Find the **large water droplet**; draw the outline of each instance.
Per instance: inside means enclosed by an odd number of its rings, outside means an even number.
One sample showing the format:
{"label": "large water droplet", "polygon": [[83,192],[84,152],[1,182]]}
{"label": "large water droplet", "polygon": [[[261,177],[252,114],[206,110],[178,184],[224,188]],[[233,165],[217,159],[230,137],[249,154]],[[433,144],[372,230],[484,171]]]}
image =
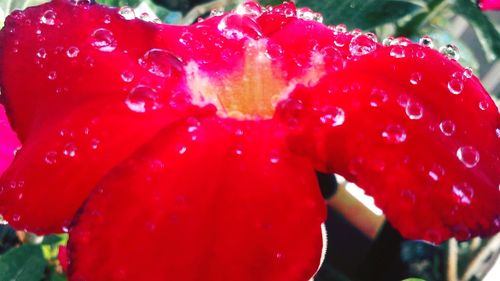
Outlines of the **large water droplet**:
{"label": "large water droplet", "polygon": [[446,44],[448,45],[442,46],[438,51],[450,59],[454,60],[458,60],[460,57],[459,50],[457,46],[453,44]]}
{"label": "large water droplet", "polygon": [[334,107],[328,106],[322,109],[323,114],[320,118],[320,122],[325,125],[327,126],[334,127],[342,125],[345,121],[345,113],[343,109],[338,107]]}
{"label": "large water droplet", "polygon": [[478,163],[480,159],[480,155],[478,151],[474,147],[470,146],[463,146],[458,149],[456,154],[458,158],[467,168],[471,168],[475,167]]}
{"label": "large water droplet", "polygon": [[135,112],[143,113],[149,110],[156,110],[162,107],[159,101],[159,96],[155,90],[146,86],[140,85],[131,90],[125,101],[125,102],[129,109]]}
{"label": "large water droplet", "polygon": [[245,15],[253,17],[257,17],[261,15],[262,13],[262,7],[258,2],[250,1],[244,1],[243,3],[239,4],[235,10],[236,13],[240,15]]}
{"label": "large water droplet", "polygon": [[417,120],[422,118],[423,114],[423,106],[419,103],[414,101],[410,101],[407,105],[405,111],[408,117],[412,120]]}
{"label": "large water droplet", "polygon": [[157,76],[166,78],[170,77],[176,73],[181,72],[183,68],[183,64],[180,58],[179,58],[167,50],[154,48],[146,52],[144,56],[138,60],[140,65],[151,73]]}
{"label": "large water droplet", "polygon": [[474,196],[474,192],[473,187],[466,183],[459,183],[461,184],[457,184],[453,185],[452,189],[453,195],[457,198],[458,202],[463,204],[470,205],[472,200]]}
{"label": "large water droplet", "polygon": [[442,121],[439,125],[439,127],[442,133],[447,136],[451,136],[455,131],[455,124],[453,121],[449,120],[444,120],[446,121]]}
{"label": "large water droplet", "polygon": [[391,56],[397,58],[404,58],[405,56],[405,50],[403,46],[399,45],[395,45],[391,48],[390,55]]}
{"label": "large water droplet", "polygon": [[54,25],[56,20],[56,13],[52,10],[50,9],[45,11],[40,19],[40,23],[47,25]]}
{"label": "large water droplet", "polygon": [[360,56],[368,54],[376,50],[377,46],[377,43],[373,39],[368,36],[364,35],[358,35],[353,38],[350,43],[349,47],[350,53],[354,56]]}
{"label": "large water droplet", "polygon": [[235,14],[229,14],[224,16],[217,26],[218,29],[225,38],[235,40],[239,40],[244,38],[248,36],[255,39],[262,37],[262,32],[259,25],[252,18]]}
{"label": "large water droplet", "polygon": [[127,20],[132,20],[136,18],[134,10],[130,7],[126,6],[119,8],[118,14],[124,19]]}
{"label": "large water droplet", "polygon": [[386,126],[385,130],[382,133],[382,137],[387,143],[392,144],[396,144],[403,143],[406,139],[407,137],[405,129],[400,125],[395,124],[391,124],[387,126]]}
{"label": "large water droplet", "polygon": [[461,93],[464,87],[463,82],[462,80],[455,78],[453,79],[451,79],[448,83],[448,88],[451,93],[455,95],[457,95]]}
{"label": "large water droplet", "polygon": [[103,28],[99,28],[94,31],[91,36],[91,45],[95,48],[103,52],[111,52],[115,50],[117,46],[117,42],[112,32],[107,29]]}

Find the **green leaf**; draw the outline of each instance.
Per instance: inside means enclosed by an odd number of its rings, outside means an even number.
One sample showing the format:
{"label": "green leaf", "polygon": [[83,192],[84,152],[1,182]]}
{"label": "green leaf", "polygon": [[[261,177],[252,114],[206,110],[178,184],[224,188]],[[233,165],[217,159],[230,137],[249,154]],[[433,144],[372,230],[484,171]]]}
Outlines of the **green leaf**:
{"label": "green leaf", "polygon": [[474,29],[479,40],[485,52],[486,56],[488,60],[492,61],[500,57],[500,35],[498,31],[485,14],[480,10],[475,1],[469,0],[454,0],[453,9],[456,13],[461,15],[466,18],[471,25]]}
{"label": "green leaf", "polygon": [[427,2],[422,0],[332,0],[322,1],[312,0],[296,0],[298,6],[306,6],[314,10],[323,14],[326,23],[331,24],[345,23],[350,29],[354,28],[371,29],[382,24],[390,22],[394,22],[406,16],[413,15],[427,10]]}
{"label": "green leaf", "polygon": [[102,4],[106,4],[104,5],[119,7],[126,6],[135,7],[140,4],[141,0],[98,0],[95,2]]}
{"label": "green leaf", "polygon": [[414,278],[410,278],[402,280],[403,281],[426,281],[424,279]]}
{"label": "green leaf", "polygon": [[43,256],[40,246],[34,245],[24,245],[17,248],[12,249],[0,257],[0,281],[39,281],[44,277],[44,273],[47,263]]}

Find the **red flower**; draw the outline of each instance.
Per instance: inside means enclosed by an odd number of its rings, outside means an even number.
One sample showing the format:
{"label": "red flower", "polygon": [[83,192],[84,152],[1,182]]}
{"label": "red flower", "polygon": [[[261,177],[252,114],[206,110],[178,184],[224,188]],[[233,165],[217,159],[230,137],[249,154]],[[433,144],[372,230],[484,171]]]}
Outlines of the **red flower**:
{"label": "red flower", "polygon": [[14,157],[14,152],[19,145],[19,142],[16,137],[15,134],[10,127],[6,116],[4,107],[0,104],[0,138],[1,142],[0,149],[0,175],[5,171],[12,161]]}
{"label": "red flower", "polygon": [[480,0],[479,3],[479,7],[483,10],[496,10],[500,9],[500,1],[498,0]]}
{"label": "red flower", "polygon": [[444,48],[449,58],[430,48],[398,38],[386,46],[376,43],[373,35],[347,31],[341,26],[330,28],[314,20],[320,16],[286,3],[264,11],[254,2],[243,3],[235,12],[218,15],[188,27],[162,25],[138,20],[126,8],[119,11],[85,1],[59,0],[10,15],[0,35],[0,76],[4,102],[23,147],[1,179],[0,212],[16,227],[40,233],[58,231],[72,223],[69,248],[71,280],[307,280],[315,273],[320,259],[325,208],[317,186],[314,170],[340,173],[372,194],[389,219],[406,237],[440,242],[454,235],[460,239],[496,233],[500,228],[500,119],[497,107],[471,72],[454,61],[454,48]]}

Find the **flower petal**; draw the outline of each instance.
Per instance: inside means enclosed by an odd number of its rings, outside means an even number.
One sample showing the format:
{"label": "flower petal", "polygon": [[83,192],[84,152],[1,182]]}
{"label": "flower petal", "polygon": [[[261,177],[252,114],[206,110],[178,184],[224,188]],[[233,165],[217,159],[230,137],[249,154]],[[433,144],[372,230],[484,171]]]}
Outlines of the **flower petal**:
{"label": "flower petal", "polygon": [[59,0],[23,11],[17,11],[7,18],[6,25],[0,34],[1,47],[0,54],[1,65],[0,78],[3,102],[23,145],[12,165],[1,178],[0,212],[11,224],[20,229],[25,228],[37,233],[60,232],[61,227],[66,227],[74,214],[97,182],[115,166],[152,138],[159,130],[178,120],[194,114],[198,111],[188,103],[185,87],[185,79],[180,60],[168,51],[169,47],[155,42],[160,32],[177,33],[177,28],[162,27],[138,20],[128,21],[120,16],[117,10],[98,5],[75,5],[68,1]]}
{"label": "flower petal", "polygon": [[[307,159],[290,154],[284,140],[283,130],[274,121],[242,122],[220,119],[188,120],[173,128],[166,130],[102,181],[82,209],[70,233],[70,278],[76,280],[271,280],[309,280],[318,268],[322,244],[321,226],[326,212],[313,170]],[[142,238],[130,244],[132,236]]]}
{"label": "flower petal", "polygon": [[0,138],[1,142],[0,149],[0,175],[5,171],[12,161],[14,157],[14,152],[19,146],[19,142],[15,134],[10,127],[4,108],[0,104]]}
{"label": "flower petal", "polygon": [[462,240],[478,235],[492,235],[500,230],[500,144],[500,119],[497,106],[470,71],[432,49],[415,44],[398,44],[387,47],[377,45],[364,54],[353,54],[343,71],[327,74],[314,88],[298,87],[289,99],[281,103],[277,116],[292,126],[292,145],[295,151],[311,155],[318,170],[339,173],[362,187],[375,198],[377,205],[384,210],[390,222],[408,238],[423,239],[438,243],[452,236]]}

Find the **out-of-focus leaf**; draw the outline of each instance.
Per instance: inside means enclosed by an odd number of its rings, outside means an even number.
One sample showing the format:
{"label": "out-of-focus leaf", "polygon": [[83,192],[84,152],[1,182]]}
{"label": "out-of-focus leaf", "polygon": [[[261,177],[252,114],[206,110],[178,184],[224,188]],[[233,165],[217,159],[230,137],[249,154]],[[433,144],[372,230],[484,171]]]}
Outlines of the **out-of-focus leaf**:
{"label": "out-of-focus leaf", "polygon": [[402,280],[403,281],[426,281],[424,279],[414,278],[410,278]]}
{"label": "out-of-focus leaf", "polygon": [[110,6],[120,7],[125,6],[135,7],[136,6],[142,1],[140,0],[97,0],[96,2]]}
{"label": "out-of-focus leaf", "polygon": [[13,11],[18,9],[21,10],[26,8],[26,7],[38,5],[47,2],[49,2],[49,0],[0,0],[0,28],[2,28],[4,24],[5,18]]}
{"label": "out-of-focus leaf", "polygon": [[309,0],[296,0],[298,6],[306,6],[314,10],[323,14],[326,23],[331,24],[345,23],[350,28],[355,28],[370,29],[385,23],[394,22],[404,17],[425,11],[427,8],[427,2],[423,0],[329,0],[325,1]]}
{"label": "out-of-focus leaf", "polygon": [[8,281],[12,280],[19,281],[38,281],[42,280],[47,263],[42,253],[40,246],[34,245],[24,245],[17,248],[12,249],[0,257],[0,281]]}
{"label": "out-of-focus leaf", "polygon": [[481,11],[477,5],[476,1],[468,0],[454,0],[453,9],[456,13],[461,15],[466,18],[471,25],[474,29],[485,52],[487,59],[491,61],[500,58],[500,35],[498,31],[485,14]]}

